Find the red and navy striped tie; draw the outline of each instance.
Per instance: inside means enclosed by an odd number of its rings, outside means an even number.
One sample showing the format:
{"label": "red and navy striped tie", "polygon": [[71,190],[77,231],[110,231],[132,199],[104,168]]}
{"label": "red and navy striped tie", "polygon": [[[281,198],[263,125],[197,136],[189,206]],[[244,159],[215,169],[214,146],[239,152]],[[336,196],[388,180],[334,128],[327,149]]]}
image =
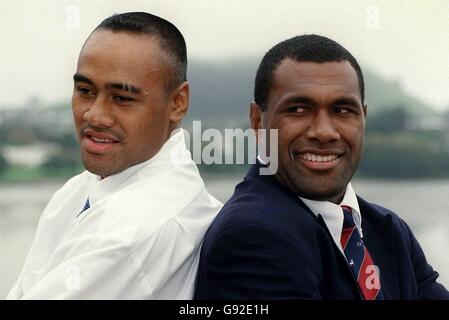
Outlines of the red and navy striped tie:
{"label": "red and navy striped tie", "polygon": [[344,217],[343,227],[341,239],[341,243],[344,253],[356,279],[365,300],[384,300],[382,293],[378,268],[375,266],[373,261],[361,238],[360,234],[355,224],[352,214],[352,209],[347,206],[342,206]]}

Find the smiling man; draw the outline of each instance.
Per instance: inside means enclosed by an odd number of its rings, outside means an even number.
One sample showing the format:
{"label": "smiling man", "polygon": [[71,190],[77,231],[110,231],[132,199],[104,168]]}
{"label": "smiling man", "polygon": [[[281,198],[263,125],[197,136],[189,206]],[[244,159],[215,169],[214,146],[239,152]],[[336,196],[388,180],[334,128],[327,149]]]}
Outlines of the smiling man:
{"label": "smiling man", "polygon": [[68,181],[53,197],[42,214],[34,241],[19,279],[10,292],[8,298],[14,299],[192,299],[201,242],[204,234],[221,206],[219,202],[209,195],[185,145],[183,133],[177,129],[188,110],[189,98],[189,85],[186,79],[187,58],[184,38],[177,28],[168,21],[148,13],[136,12],[115,15],[103,21],[92,33],[81,50],[75,75],[72,106],[82,159],[86,171]]}
{"label": "smiling man", "polygon": [[234,195],[225,205],[206,234],[201,254],[196,293],[196,299],[358,299],[371,300],[394,299],[449,299],[449,292],[436,281],[438,275],[427,262],[419,245],[406,223],[388,209],[369,203],[356,195],[350,183],[362,155],[367,107],[364,103],[364,84],[362,72],[355,58],[342,46],[330,39],[315,35],[303,35],[281,42],[266,53],[258,69],[255,86],[255,100],[250,109],[251,126],[257,132],[264,130],[278,130],[278,141],[268,141],[269,145],[277,142],[278,158],[278,170],[271,175],[260,175],[260,169],[269,165],[264,158],[258,157],[258,163],[252,167],[243,182],[237,185]]}

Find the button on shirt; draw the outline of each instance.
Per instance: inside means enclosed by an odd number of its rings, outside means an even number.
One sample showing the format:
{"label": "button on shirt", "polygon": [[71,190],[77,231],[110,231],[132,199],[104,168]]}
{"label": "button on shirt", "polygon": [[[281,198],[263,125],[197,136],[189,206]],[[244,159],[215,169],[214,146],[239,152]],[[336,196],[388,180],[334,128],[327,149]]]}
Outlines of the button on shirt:
{"label": "button on shirt", "polygon": [[320,201],[312,200],[300,197],[300,198],[316,216],[321,215],[326,224],[326,225],[330,232],[335,243],[342,253],[344,254],[340,241],[343,227],[343,222],[344,218],[341,206],[345,205],[352,208],[352,212],[354,221],[361,236],[363,238],[362,228],[361,226],[362,220],[356,195],[350,183],[349,183],[342,201],[338,205],[328,201]]}

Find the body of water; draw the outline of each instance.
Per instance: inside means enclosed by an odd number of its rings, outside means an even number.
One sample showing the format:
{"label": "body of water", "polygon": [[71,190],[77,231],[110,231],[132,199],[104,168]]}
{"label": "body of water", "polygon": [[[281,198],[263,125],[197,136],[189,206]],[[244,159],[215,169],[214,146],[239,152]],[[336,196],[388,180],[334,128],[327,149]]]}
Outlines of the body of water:
{"label": "body of water", "polygon": [[[449,180],[406,181],[374,180],[356,180],[352,183],[356,192],[370,202],[374,202],[393,210],[401,216],[411,227],[422,246],[430,263],[440,274],[440,281],[449,289]],[[63,185],[64,181],[42,181],[44,182],[0,184],[0,299],[4,298],[20,272],[28,250],[31,244],[40,214],[53,193]],[[208,191],[223,202],[227,200],[233,193],[236,183],[240,181],[241,177],[233,176],[206,176],[205,180]]]}

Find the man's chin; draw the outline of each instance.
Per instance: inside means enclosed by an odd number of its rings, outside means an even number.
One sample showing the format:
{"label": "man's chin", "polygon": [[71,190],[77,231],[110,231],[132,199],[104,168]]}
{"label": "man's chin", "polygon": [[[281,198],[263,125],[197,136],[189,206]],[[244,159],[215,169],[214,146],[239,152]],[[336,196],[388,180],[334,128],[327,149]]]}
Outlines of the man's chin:
{"label": "man's chin", "polygon": [[338,204],[341,202],[344,196],[346,189],[345,187],[344,189],[336,190],[316,190],[310,191],[305,195],[301,197],[303,197],[311,200],[322,201],[327,201]]}
{"label": "man's chin", "polygon": [[83,162],[83,164],[86,170],[95,175],[97,175],[101,177],[102,178],[112,175],[118,172],[119,171],[112,168],[105,167],[105,166],[98,163],[98,162],[94,164],[87,162]]}
{"label": "man's chin", "polygon": [[[311,178],[301,179],[301,178],[294,182],[295,190],[298,195],[305,198],[318,201],[329,201],[335,203],[339,203],[342,199],[346,191],[347,186],[348,182],[342,181],[336,182],[336,179],[323,179],[319,177]],[[304,181],[314,181],[311,183],[305,184]]]}

